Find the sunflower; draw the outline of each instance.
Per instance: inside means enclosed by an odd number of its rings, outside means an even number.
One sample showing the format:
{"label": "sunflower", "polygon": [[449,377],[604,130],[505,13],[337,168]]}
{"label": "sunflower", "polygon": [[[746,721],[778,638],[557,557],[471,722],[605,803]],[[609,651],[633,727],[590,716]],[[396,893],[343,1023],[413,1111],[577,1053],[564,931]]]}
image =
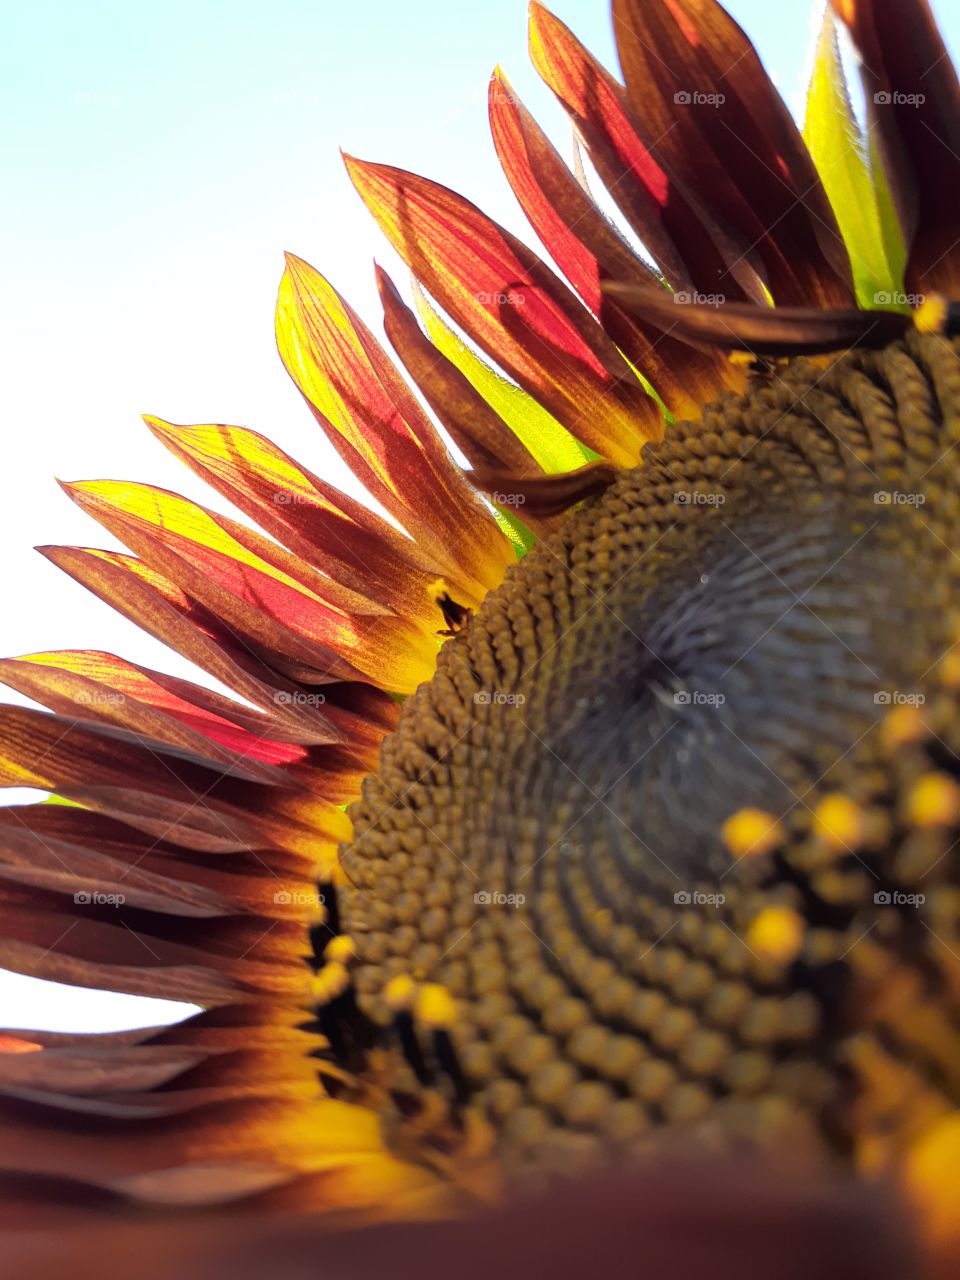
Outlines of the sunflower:
{"label": "sunflower", "polygon": [[[958,1250],[960,704],[956,466],[960,424],[960,350],[955,337],[960,258],[953,199],[960,186],[960,89],[925,0],[833,0],[824,20],[802,137],[742,31],[714,0],[613,0],[622,84],[537,2],[530,9],[531,57],[576,129],[577,163],[571,171],[498,70],[488,94],[493,139],[508,182],[557,270],[454,191],[395,168],[345,157],[356,190],[414,276],[412,308],[379,270],[386,336],[419,396],[350,305],[306,261],[289,256],[276,310],[279,354],[319,425],[379,508],[353,501],[251,429],[146,420],[152,433],[261,530],[150,486],[105,480],[66,485],[67,493],[130,551],[43,547],[70,576],[203,670],[232,696],[96,651],[41,652],[2,662],[0,679],[50,710],[5,707],[0,718],[0,781],[49,791],[62,802],[0,809],[0,964],[39,978],[196,1002],[204,1011],[173,1027],[99,1036],[9,1031],[1,1040],[4,1181],[9,1222],[143,1224],[248,1223],[279,1212],[337,1224],[459,1215],[565,1179],[684,1153],[692,1164],[733,1153],[777,1177],[803,1170],[821,1185],[893,1184],[935,1268]],[[868,109],[861,127],[844,76],[839,37],[859,50]]]}

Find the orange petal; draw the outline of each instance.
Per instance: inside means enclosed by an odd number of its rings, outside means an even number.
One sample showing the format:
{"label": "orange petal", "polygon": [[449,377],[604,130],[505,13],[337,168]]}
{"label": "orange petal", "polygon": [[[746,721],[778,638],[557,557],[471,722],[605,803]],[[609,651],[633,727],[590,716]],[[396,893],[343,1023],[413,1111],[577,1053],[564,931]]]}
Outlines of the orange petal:
{"label": "orange petal", "polygon": [[294,255],[287,255],[287,268],[281,282],[277,310],[277,338],[282,360],[331,442],[367,489],[399,522],[471,607],[480,601],[488,588],[498,584],[512,556],[509,545],[454,463],[413,394],[363,322],[320,274]]}
{"label": "orange petal", "polygon": [[227,628],[216,617],[168,580],[134,557],[120,553],[87,548],[65,547],[40,547],[45,556],[119,612],[252,703],[270,711],[290,741],[307,743],[337,740],[341,735],[326,715],[332,704],[304,698],[298,686],[277,672],[253,646]]}
{"label": "orange petal", "polygon": [[415,544],[359,502],[346,496],[301,466],[264,437],[246,429],[219,424],[179,426],[148,416],[144,421],[162,443],[208,483],[302,559],[368,601],[378,601],[406,618],[427,620],[435,628],[436,617],[425,588],[442,572]]}
{"label": "orange petal", "polygon": [[433,652],[424,651],[424,636],[403,620],[384,616],[348,613],[336,596],[342,591],[295,556],[226,517],[215,514],[165,490],[127,482],[95,481],[64,486],[70,497],[153,567],[206,607],[243,639],[249,638],[271,653],[314,670],[323,678],[357,679],[363,676],[392,691],[409,692],[433,672]]}

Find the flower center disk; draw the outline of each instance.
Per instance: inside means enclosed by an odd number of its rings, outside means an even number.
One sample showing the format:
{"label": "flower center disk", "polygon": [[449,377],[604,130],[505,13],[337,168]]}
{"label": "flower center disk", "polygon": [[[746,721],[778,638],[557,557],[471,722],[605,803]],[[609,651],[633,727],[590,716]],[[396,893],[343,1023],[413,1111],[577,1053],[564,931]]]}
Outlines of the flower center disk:
{"label": "flower center disk", "polygon": [[943,338],[914,338],[878,353],[854,353],[827,367],[797,360],[706,410],[700,424],[678,423],[605,493],[527,555],[439,656],[435,677],[410,699],[352,816],[356,838],[344,849],[336,928],[351,936],[350,1002],[365,1024],[359,1072],[378,1070],[386,1107],[416,1113],[427,1094],[489,1123],[507,1168],[557,1168],[644,1148],[657,1133],[681,1131],[772,1144],[788,1132],[833,1158],[894,1160],[925,1117],[957,1106],[957,893],[950,849],[959,819],[956,621],[946,607],[957,580],[955,442],[960,436],[960,360]]}

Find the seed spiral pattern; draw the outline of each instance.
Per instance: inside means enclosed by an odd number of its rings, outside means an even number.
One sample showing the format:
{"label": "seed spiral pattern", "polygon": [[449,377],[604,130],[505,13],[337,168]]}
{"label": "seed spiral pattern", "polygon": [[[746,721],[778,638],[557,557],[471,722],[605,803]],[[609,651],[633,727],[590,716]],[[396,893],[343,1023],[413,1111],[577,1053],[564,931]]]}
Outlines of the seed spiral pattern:
{"label": "seed spiral pattern", "polygon": [[700,423],[679,422],[600,498],[567,515],[559,532],[535,546],[440,654],[435,677],[410,698],[352,815],[355,839],[343,848],[335,943],[320,958],[321,1024],[360,1018],[359,1057],[333,1049],[360,1078],[376,1071],[384,1110],[410,1116],[439,1096],[451,1116],[483,1118],[509,1171],[567,1168],[640,1150],[679,1132],[715,1142],[775,1143],[787,1135],[830,1157],[882,1168],[960,1099],[958,888],[954,844],[960,834],[960,620],[950,611],[958,583],[960,388],[959,344],[918,333],[877,353],[853,352],[828,365],[796,359],[706,409]]}

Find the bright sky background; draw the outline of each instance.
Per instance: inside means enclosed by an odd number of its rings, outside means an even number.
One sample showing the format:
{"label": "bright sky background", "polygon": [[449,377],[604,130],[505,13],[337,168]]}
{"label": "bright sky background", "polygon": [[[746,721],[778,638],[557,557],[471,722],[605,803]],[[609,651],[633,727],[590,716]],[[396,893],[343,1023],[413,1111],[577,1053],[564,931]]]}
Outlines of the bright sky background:
{"label": "bright sky background", "polygon": [[[0,0],[0,252],[3,457],[0,479],[0,577],[3,595],[0,652],[15,655],[40,649],[95,647],[195,679],[196,671],[96,600],[30,549],[39,542],[115,545],[58,490],[53,478],[132,478],[170,487],[222,510],[223,504],[165,452],[139,422],[144,411],[181,423],[220,421],[259,429],[317,472],[343,484],[344,471],[283,371],[273,343],[273,308],[285,248],[316,264],[376,328],[380,314],[370,268],[375,255],[404,286],[406,276],[348,183],[337,148],[420,171],[459,190],[520,236],[532,235],[499,170],[487,130],[485,98],[488,75],[498,60],[525,103],[569,155],[569,131],[558,108],[527,62],[525,0],[359,0]],[[152,1023],[180,1015],[184,1006],[58,987],[0,973],[0,1025],[92,1030]],[[815,0],[726,0],[751,37],[789,104],[798,113],[820,4]],[[616,67],[607,0],[555,0],[553,8],[608,65]],[[960,3],[933,0],[955,54],[960,36]]]}

